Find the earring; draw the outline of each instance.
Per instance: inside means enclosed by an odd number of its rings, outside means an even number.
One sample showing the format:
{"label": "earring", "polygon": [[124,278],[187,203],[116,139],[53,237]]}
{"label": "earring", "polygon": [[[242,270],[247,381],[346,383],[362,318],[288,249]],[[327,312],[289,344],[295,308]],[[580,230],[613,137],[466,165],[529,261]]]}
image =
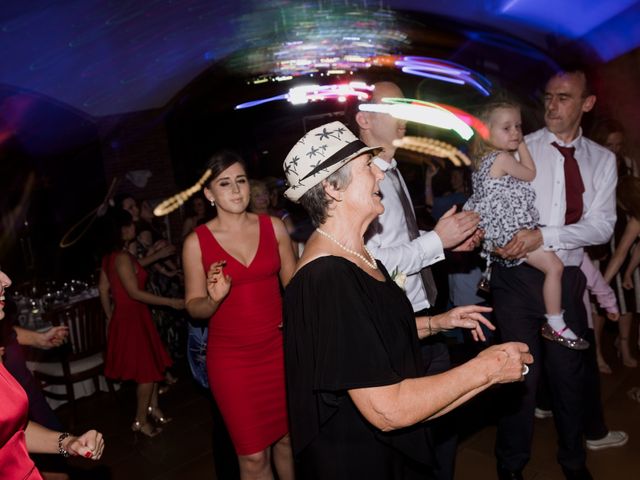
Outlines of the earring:
{"label": "earring", "polygon": [[211,200],[211,206],[214,207],[215,205],[215,201],[213,200]]}

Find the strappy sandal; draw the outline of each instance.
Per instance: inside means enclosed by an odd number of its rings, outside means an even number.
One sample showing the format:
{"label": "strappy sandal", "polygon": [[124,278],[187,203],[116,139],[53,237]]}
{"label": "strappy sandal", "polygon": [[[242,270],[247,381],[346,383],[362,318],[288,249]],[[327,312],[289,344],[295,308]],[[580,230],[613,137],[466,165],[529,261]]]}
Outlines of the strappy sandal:
{"label": "strappy sandal", "polygon": [[171,417],[164,417],[159,408],[149,406],[147,410],[149,415],[153,420],[155,422],[159,425],[165,425],[169,423],[173,420]]}

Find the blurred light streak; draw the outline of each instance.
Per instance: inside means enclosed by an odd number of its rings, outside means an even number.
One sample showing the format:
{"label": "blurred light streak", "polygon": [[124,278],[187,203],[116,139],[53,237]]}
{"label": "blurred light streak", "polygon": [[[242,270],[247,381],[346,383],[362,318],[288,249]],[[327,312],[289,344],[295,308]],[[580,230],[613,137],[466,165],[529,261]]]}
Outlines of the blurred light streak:
{"label": "blurred light streak", "polygon": [[280,100],[286,100],[295,105],[305,104],[310,102],[323,101],[333,99],[343,103],[349,97],[356,97],[360,100],[366,100],[370,97],[370,93],[374,87],[361,82],[351,82],[347,84],[317,85],[301,85],[290,89],[288,93],[264,99],[247,102],[235,106],[235,110],[244,109],[270,102]]}
{"label": "blurred light streak", "polygon": [[467,155],[453,146],[445,142],[439,140],[423,137],[406,136],[401,139],[397,139],[392,142],[395,147],[412,151],[426,155],[449,159],[457,168],[463,165],[471,166],[471,161]]}
{"label": "blurred light streak", "polygon": [[383,98],[381,104],[363,104],[359,106],[359,110],[363,111],[389,114],[395,118],[454,131],[463,139],[466,141],[472,137],[474,133],[472,128],[454,114],[446,109],[436,104],[413,99],[401,98]]}
{"label": "blurred light streak", "polygon": [[433,79],[461,85],[468,84],[485,96],[489,96],[492,84],[487,78],[474,71],[456,63],[428,57],[412,56],[406,56],[396,60],[395,65],[405,73],[411,74]]}

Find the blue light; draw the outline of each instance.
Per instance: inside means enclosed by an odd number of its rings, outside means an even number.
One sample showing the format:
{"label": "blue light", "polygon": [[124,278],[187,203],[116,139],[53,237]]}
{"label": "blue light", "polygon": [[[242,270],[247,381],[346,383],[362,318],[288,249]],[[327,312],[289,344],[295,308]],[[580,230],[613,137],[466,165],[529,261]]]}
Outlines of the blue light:
{"label": "blue light", "polygon": [[525,24],[540,27],[545,31],[561,34],[570,38],[579,38],[591,31],[635,4],[636,0],[573,0],[569,1],[547,0],[502,0],[495,9],[496,14],[514,18]]}
{"label": "blue light", "polygon": [[235,106],[234,110],[237,110],[249,108],[266,103],[273,102],[271,101],[286,100],[288,95],[289,94],[283,94],[264,99],[247,102],[240,104]]}

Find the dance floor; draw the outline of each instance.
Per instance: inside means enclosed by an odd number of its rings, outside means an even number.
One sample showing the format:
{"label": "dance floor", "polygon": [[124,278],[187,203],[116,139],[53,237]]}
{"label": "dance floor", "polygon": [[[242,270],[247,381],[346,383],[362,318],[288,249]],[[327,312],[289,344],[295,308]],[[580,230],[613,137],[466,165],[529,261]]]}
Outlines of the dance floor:
{"label": "dance floor", "polygon": [[[116,401],[110,394],[102,393],[79,401],[77,431],[91,427],[101,430],[105,435],[107,447],[103,459],[97,463],[72,459],[72,479],[153,480],[216,479],[212,441],[213,418],[207,396],[196,387],[184,369],[177,385],[161,398],[163,410],[174,419],[159,436],[152,439],[134,435],[129,428],[134,414],[135,390],[133,385],[124,385]],[[626,396],[631,387],[640,387],[640,368],[625,368],[617,358],[613,349],[614,332],[605,332],[605,355],[613,370],[613,375],[601,375],[603,400],[608,428],[626,430],[630,436],[628,444],[622,447],[588,453],[588,466],[595,479],[637,479],[640,466],[640,404]],[[465,427],[458,451],[455,480],[483,480],[496,478],[493,450],[495,436],[494,415],[491,411],[491,391],[461,411],[461,424]],[[532,458],[524,473],[527,480],[560,480],[564,477],[555,459],[556,437],[552,419],[536,420]],[[70,410],[66,405],[57,410],[64,423],[70,419]]]}

